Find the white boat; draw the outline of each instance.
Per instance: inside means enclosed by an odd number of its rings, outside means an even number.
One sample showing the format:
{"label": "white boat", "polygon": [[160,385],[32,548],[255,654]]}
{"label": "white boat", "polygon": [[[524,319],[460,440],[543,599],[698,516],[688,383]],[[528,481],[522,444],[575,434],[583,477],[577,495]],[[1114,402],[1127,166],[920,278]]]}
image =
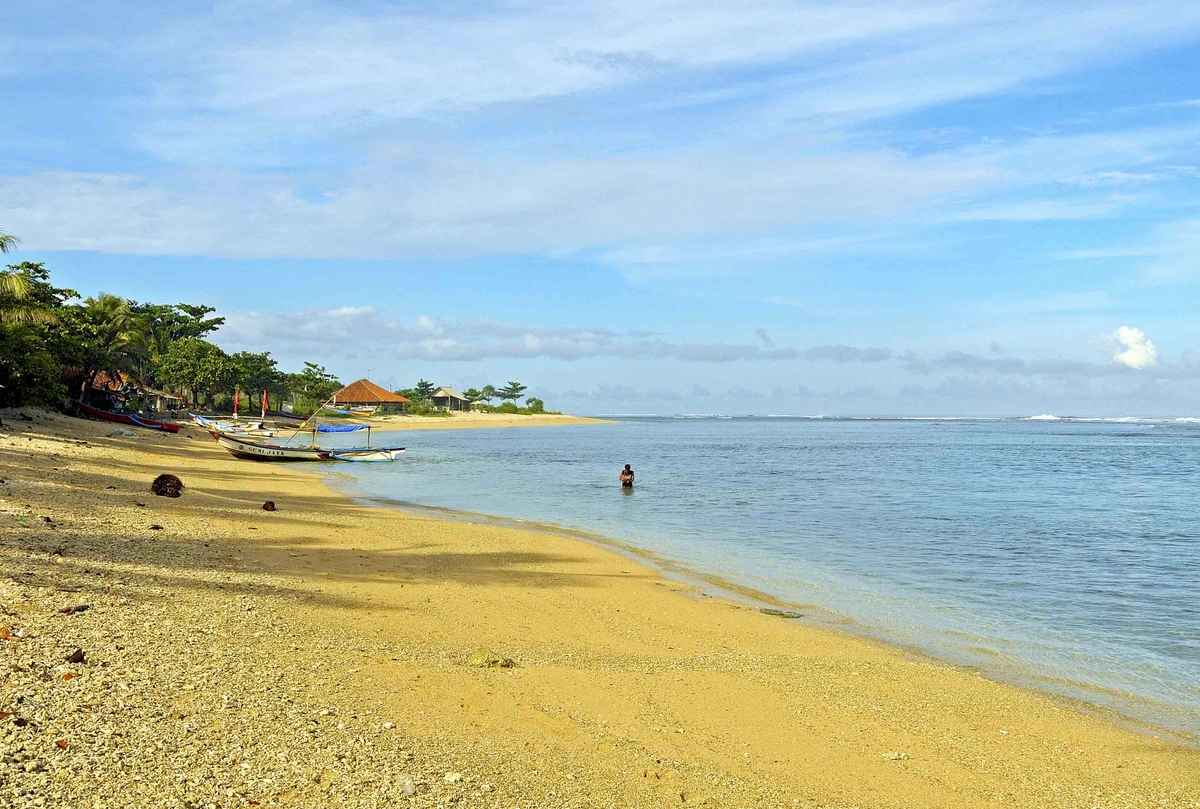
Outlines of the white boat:
{"label": "white boat", "polygon": [[273,437],[277,431],[265,427],[263,421],[251,422],[233,422],[211,419],[190,412],[188,414],[197,425],[210,432],[218,432],[245,435],[251,435],[265,437]]}
{"label": "white boat", "polygon": [[[405,451],[405,447],[371,447],[369,440],[369,425],[341,425],[335,426],[315,425],[313,429],[313,440],[310,446],[293,446],[289,444],[278,444],[254,440],[246,436],[210,429],[210,432],[220,445],[236,457],[264,461],[327,461],[382,462],[394,461],[399,454]],[[317,432],[354,432],[363,429],[368,430],[368,445],[364,447],[334,448],[324,448],[316,446],[315,441]]]}
{"label": "white boat", "polygon": [[394,461],[399,454],[404,452],[406,448],[368,448],[341,450],[330,450],[330,456],[333,460],[356,462],[385,462]]}
{"label": "white boat", "polygon": [[329,450],[317,447],[289,446],[251,440],[245,437],[227,433],[213,432],[214,437],[220,445],[236,457],[253,460],[270,461],[325,461],[332,460]]}

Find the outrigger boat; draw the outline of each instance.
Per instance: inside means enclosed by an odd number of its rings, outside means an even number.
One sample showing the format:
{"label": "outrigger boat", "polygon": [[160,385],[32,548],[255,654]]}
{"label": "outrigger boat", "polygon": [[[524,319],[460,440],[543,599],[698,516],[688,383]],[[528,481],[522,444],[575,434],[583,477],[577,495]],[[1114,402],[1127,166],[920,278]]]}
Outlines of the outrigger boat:
{"label": "outrigger boat", "polygon": [[[247,436],[217,431],[210,431],[219,444],[236,457],[264,461],[327,461],[382,462],[394,461],[399,454],[405,451],[405,447],[370,447],[370,425],[330,425],[314,424],[312,431],[312,442],[308,447],[279,444],[253,440]],[[316,445],[316,433],[337,433],[356,432],[364,429],[368,431],[368,441],[366,447],[336,448],[323,448]]]}
{"label": "outrigger boat", "polygon": [[183,425],[146,418],[127,413],[120,413],[102,410],[80,402],[77,406],[80,412],[93,418],[127,425],[173,433],[178,433]]}
{"label": "outrigger boat", "polygon": [[188,415],[197,425],[211,433],[218,432],[242,435],[251,435],[265,437],[272,437],[276,434],[275,430],[265,427],[263,421],[251,422],[233,422],[211,419],[189,412]]}

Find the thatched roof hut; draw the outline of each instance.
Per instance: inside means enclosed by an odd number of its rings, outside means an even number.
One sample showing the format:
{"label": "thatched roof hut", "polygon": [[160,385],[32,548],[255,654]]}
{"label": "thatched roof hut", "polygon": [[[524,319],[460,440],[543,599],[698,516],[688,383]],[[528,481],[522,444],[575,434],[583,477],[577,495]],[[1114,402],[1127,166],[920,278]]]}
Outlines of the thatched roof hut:
{"label": "thatched roof hut", "polygon": [[377,406],[394,404],[398,405],[409,403],[410,399],[391,392],[364,378],[343,387],[332,396],[333,403],[340,405],[354,405]]}

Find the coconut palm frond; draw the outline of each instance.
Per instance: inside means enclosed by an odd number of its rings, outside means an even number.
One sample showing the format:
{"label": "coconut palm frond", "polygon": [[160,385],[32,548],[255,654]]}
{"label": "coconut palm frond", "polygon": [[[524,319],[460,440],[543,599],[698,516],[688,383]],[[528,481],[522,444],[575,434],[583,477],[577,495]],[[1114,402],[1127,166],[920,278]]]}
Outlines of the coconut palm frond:
{"label": "coconut palm frond", "polygon": [[27,274],[19,272],[0,272],[0,295],[6,295],[18,300],[24,299],[32,289],[32,283],[30,278]]}
{"label": "coconut palm frond", "polygon": [[20,239],[14,235],[0,231],[0,253],[7,253],[16,249],[17,244],[20,242]]}
{"label": "coconut palm frond", "polygon": [[37,324],[58,324],[58,317],[46,309],[15,303],[0,303],[0,324],[11,325],[24,324],[28,325]]}

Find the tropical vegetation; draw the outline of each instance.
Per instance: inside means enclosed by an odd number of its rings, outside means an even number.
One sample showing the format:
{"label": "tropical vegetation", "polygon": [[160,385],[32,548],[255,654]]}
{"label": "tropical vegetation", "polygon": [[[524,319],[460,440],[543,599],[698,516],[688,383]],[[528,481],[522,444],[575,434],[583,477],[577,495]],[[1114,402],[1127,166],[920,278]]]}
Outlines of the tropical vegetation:
{"label": "tropical vegetation", "polygon": [[[210,306],[186,303],[168,304],[132,301],[109,293],[83,298],[73,289],[55,286],[43,262],[20,262],[0,271],[0,407],[32,405],[69,407],[73,401],[84,402],[115,394],[136,408],[165,392],[179,397],[185,406],[229,411],[239,390],[247,410],[260,408],[264,391],[273,410],[288,400],[297,413],[311,413],[343,385],[336,376],[318,364],[306,362],[296,374],[282,371],[268,352],[226,352],[208,338],[226,322]],[[523,407],[518,404],[528,387],[514,380],[499,388],[489,384],[464,393],[475,409],[492,412],[532,414],[545,412],[543,400],[528,396]],[[404,410],[417,415],[448,415],[433,407],[432,396],[438,386],[422,378],[411,388],[396,391],[412,401]],[[12,251],[20,240],[0,230],[0,254]]]}
{"label": "tropical vegetation", "polygon": [[[228,353],[207,339],[225,321],[206,305],[141,303],[107,293],[82,299],[74,289],[55,287],[43,262],[21,262],[0,272],[0,406],[40,405],[65,407],[72,401],[87,401],[99,386],[111,391],[118,389],[136,404],[140,392],[164,391],[181,396],[188,405],[229,410],[237,389],[246,392],[248,404],[258,408],[264,390],[276,407],[285,399],[293,401],[298,412],[307,412],[342,386],[338,379],[319,365],[307,362],[299,373],[283,373],[268,352]],[[0,230],[0,252],[6,253],[15,248],[18,239]]]}

